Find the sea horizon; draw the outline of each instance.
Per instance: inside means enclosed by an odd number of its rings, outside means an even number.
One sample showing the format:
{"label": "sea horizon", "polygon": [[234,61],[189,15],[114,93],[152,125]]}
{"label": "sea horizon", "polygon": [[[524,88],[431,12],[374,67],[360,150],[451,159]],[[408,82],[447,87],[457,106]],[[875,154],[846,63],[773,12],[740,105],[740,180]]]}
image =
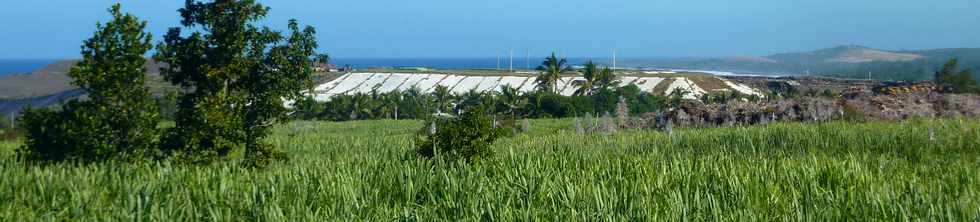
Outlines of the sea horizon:
{"label": "sea horizon", "polygon": [[[534,69],[546,58],[542,57],[514,57],[512,62],[510,58],[473,57],[408,57],[404,58],[390,57],[348,57],[344,58],[334,58],[330,63],[339,66],[345,66],[350,65],[357,69],[391,67],[422,67],[440,69],[511,69]],[[72,59],[0,59],[0,76],[31,73],[36,70],[59,61]],[[612,59],[607,58],[568,57],[568,65],[580,65],[590,60],[600,65],[611,65]]]}

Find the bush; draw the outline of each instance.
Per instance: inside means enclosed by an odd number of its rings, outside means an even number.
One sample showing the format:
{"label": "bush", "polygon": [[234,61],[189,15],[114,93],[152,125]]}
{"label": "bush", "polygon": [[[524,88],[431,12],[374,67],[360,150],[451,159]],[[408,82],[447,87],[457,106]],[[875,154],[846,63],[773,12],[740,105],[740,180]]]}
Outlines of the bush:
{"label": "bush", "polygon": [[431,158],[440,157],[446,160],[453,161],[462,159],[470,162],[488,158],[492,156],[493,152],[491,147],[492,143],[502,136],[506,135],[508,130],[502,127],[495,127],[492,119],[485,114],[482,108],[475,108],[464,113],[459,117],[442,117],[427,121],[425,125],[418,133],[416,144],[416,152],[423,157]]}
{"label": "bush", "polygon": [[125,108],[100,106],[90,101],[76,101],[72,100],[65,104],[60,112],[46,109],[27,109],[19,119],[25,133],[25,144],[16,151],[19,158],[27,161],[42,162],[60,162],[64,161],[83,162],[97,162],[111,159],[122,160],[135,160],[157,155],[157,130],[153,127],[157,122],[152,113],[145,113],[134,115],[126,115]]}
{"label": "bush", "polygon": [[85,41],[82,50],[82,59],[69,71],[68,76],[73,79],[73,83],[88,93],[88,101],[72,100],[63,105],[60,111],[42,109],[38,110],[27,110],[21,118],[20,123],[25,131],[25,145],[17,150],[18,156],[24,160],[41,162],[63,161],[91,162],[112,159],[128,159],[156,154],[159,135],[157,128],[159,121],[157,106],[144,86],[145,74],[143,67],[145,60],[143,56],[151,47],[151,36],[143,31],[146,23],[129,14],[120,13],[120,7],[117,3],[110,11],[114,20],[103,25],[97,25],[98,29],[95,36]]}

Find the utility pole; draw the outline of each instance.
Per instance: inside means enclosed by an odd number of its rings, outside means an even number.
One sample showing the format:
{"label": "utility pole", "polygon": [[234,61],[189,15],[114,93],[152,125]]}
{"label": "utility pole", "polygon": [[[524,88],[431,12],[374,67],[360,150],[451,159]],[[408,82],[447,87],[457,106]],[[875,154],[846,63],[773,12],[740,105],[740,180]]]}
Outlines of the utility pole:
{"label": "utility pole", "polygon": [[612,60],[613,71],[615,71],[617,67],[617,52],[615,48],[613,50],[613,62]]}
{"label": "utility pole", "polygon": [[530,70],[530,51],[528,48],[526,51],[526,70]]}
{"label": "utility pole", "polygon": [[499,52],[497,54],[497,63],[496,70],[500,70],[500,68],[501,56]]}
{"label": "utility pole", "polygon": [[509,52],[510,62],[508,63],[510,63],[509,67],[509,71],[513,72],[513,49],[510,49]]}

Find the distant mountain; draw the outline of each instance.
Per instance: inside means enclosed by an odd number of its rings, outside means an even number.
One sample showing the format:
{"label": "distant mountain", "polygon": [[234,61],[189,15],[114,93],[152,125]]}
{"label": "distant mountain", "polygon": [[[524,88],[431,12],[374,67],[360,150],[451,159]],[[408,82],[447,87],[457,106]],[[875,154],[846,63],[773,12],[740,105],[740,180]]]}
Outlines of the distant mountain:
{"label": "distant mountain", "polygon": [[71,90],[76,88],[71,83],[71,78],[67,76],[67,72],[77,61],[66,60],[56,62],[34,71],[29,74],[23,74],[9,75],[0,77],[0,99],[20,99],[30,97],[45,96],[65,91]]}
{"label": "distant mountain", "polygon": [[703,69],[734,72],[760,74],[789,75],[802,75],[807,74],[854,78],[868,78],[869,73],[873,79],[894,80],[921,80],[930,79],[934,71],[938,69],[947,61],[952,58],[958,58],[962,68],[972,68],[980,71],[980,48],[961,48],[893,51],[878,49],[855,45],[847,45],[806,52],[776,54],[763,57],[744,56],[725,58],[703,59],[644,59],[628,60],[621,63],[628,66],[684,69]]}
{"label": "distant mountain", "polygon": [[[72,79],[66,75],[68,72],[79,60],[61,60],[33,71],[28,74],[19,74],[0,76],[0,100],[11,100],[51,95],[71,90],[78,89],[71,83]],[[149,59],[144,67],[150,76],[158,76],[160,66]]]}
{"label": "distant mountain", "polygon": [[[11,112],[18,112],[25,107],[48,107],[58,105],[63,101],[85,95],[85,92],[72,84],[72,79],[66,75],[78,60],[63,60],[51,64],[27,74],[19,74],[0,76],[0,114],[5,115]],[[161,96],[164,92],[176,90],[175,87],[165,82],[159,74],[160,65],[149,59],[144,67],[147,71],[148,78],[146,84],[153,96]]]}
{"label": "distant mountain", "polygon": [[820,63],[858,63],[882,61],[887,62],[911,61],[923,58],[924,56],[913,53],[909,53],[893,52],[854,45],[850,45],[800,53],[791,53],[777,54],[765,57],[774,61],[785,63],[813,64]]}

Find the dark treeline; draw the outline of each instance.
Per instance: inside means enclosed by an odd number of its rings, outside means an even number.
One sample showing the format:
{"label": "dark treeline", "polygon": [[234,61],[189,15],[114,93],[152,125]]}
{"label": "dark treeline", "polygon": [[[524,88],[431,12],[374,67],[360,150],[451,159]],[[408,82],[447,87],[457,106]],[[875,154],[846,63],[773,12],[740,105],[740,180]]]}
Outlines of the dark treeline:
{"label": "dark treeline", "polygon": [[326,102],[318,102],[309,97],[296,102],[293,116],[302,119],[340,121],[375,119],[424,119],[431,115],[440,113],[454,115],[478,106],[490,113],[523,118],[558,118],[610,113],[614,113],[621,96],[629,108],[630,113],[636,114],[661,111],[672,103],[679,102],[682,94],[675,94],[671,96],[660,96],[640,90],[635,84],[622,87],[598,89],[589,95],[565,96],[543,90],[523,93],[514,88],[505,86],[499,91],[480,92],[472,91],[460,94],[451,93],[446,87],[438,86],[431,92],[425,93],[420,89],[414,88],[404,91],[361,93],[349,95],[336,95]]}

